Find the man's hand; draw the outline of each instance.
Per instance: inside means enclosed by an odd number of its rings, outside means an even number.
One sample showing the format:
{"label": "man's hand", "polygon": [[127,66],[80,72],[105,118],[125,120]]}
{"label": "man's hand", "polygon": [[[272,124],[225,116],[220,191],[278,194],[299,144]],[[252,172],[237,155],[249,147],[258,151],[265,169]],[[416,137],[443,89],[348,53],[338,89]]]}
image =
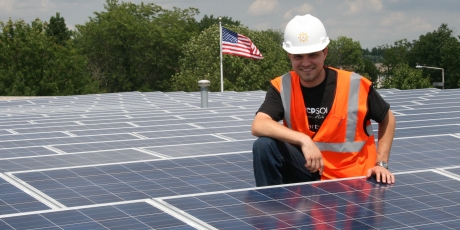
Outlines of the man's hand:
{"label": "man's hand", "polygon": [[393,174],[388,170],[385,168],[381,166],[373,166],[375,167],[371,168],[367,171],[367,173],[366,177],[369,178],[373,175],[377,176],[376,177],[376,181],[380,183],[380,182],[384,183],[391,184],[395,183],[395,178]]}
{"label": "man's hand", "polygon": [[305,167],[311,172],[313,173],[319,170],[319,174],[322,175],[324,169],[324,165],[321,151],[318,148],[311,139],[310,140],[305,142],[301,145],[301,149],[305,157],[306,161]]}

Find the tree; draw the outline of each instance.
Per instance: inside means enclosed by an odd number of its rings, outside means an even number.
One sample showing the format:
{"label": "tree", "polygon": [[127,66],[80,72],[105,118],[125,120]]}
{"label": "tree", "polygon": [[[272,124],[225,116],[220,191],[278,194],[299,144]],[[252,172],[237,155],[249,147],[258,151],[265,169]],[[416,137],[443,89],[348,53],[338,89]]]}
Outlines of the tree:
{"label": "tree", "polygon": [[76,40],[89,60],[89,68],[94,79],[100,82],[100,86],[108,92],[133,91],[133,90],[150,91],[158,90],[163,91],[169,91],[171,86],[169,81],[171,76],[177,73],[178,69],[177,64],[179,58],[182,54],[181,46],[198,33],[198,27],[194,16],[198,13],[197,9],[191,8],[184,10],[176,8],[172,11],[164,9],[152,3],[146,4],[120,3],[116,0],[107,0],[104,12],[95,12],[95,16],[83,25],[77,25],[78,32],[76,36]]}
{"label": "tree", "polygon": [[284,38],[283,33],[285,33],[278,29],[276,30],[269,29],[262,32],[268,37],[266,38],[272,40],[281,46],[284,41]]}
{"label": "tree", "polygon": [[59,12],[57,12],[55,18],[53,15],[50,19],[48,26],[46,26],[45,30],[47,35],[53,38],[56,43],[61,45],[65,45],[66,42],[70,39],[71,33],[68,29],[65,22],[65,19],[61,17]]}
{"label": "tree", "polygon": [[447,41],[446,41],[441,50],[441,58],[442,66],[445,67],[445,88],[456,88],[460,87],[460,67],[459,62],[460,64],[460,35],[458,38],[451,38]]}
{"label": "tree", "polygon": [[[456,51],[459,40],[453,36],[453,31],[447,26],[449,25],[443,23],[437,30],[428,33],[419,37],[419,40],[414,41],[412,49],[408,54],[408,62],[410,66],[414,66],[418,64],[428,66],[444,68],[445,72],[445,78],[448,84],[446,84],[447,88],[453,87],[457,87],[458,71],[455,76],[449,76],[455,73],[450,69],[456,69],[458,65],[458,53],[453,53]],[[430,76],[430,82],[441,82],[442,74],[440,70],[423,69],[423,76]]]}
{"label": "tree", "polygon": [[362,74],[363,75],[369,79],[375,84],[378,82],[379,78],[380,72],[376,66],[371,60],[365,58],[363,59],[364,63],[364,70]]}
{"label": "tree", "polygon": [[414,89],[427,88],[431,87],[431,83],[429,77],[422,77],[422,71],[409,66],[407,63],[401,63],[396,66],[393,70],[393,74],[390,76],[386,76],[383,82],[383,88],[393,88],[405,90],[408,89]]}
{"label": "tree", "polygon": [[[204,15],[204,17],[198,23],[199,30],[200,32],[214,25],[219,25],[219,17],[215,18],[214,17],[213,15],[207,16],[209,15]],[[233,20],[231,17],[223,16],[222,15],[221,20],[222,26],[226,27],[229,26],[237,26],[235,27],[241,26],[241,22],[237,20]]]}
{"label": "tree", "polygon": [[386,46],[384,52],[384,57],[383,66],[386,70],[386,76],[391,76],[393,68],[403,63],[408,63],[408,61],[407,56],[410,51],[412,47],[412,43],[410,43],[407,39],[403,39],[394,42],[394,45],[390,46]]}
{"label": "tree", "polygon": [[0,22],[0,95],[21,96],[54,96],[93,93],[97,92],[97,88],[92,82],[86,69],[86,59],[82,56],[78,54],[71,44],[65,47],[61,45],[56,44],[52,38],[46,35],[45,30],[46,24],[37,19],[30,25],[21,20],[15,21],[10,20],[6,23]]}
{"label": "tree", "polygon": [[361,45],[358,41],[354,41],[350,38],[345,37],[341,36],[335,40],[331,40],[329,46],[329,52],[325,62],[327,66],[328,65],[338,68],[356,72],[359,73],[363,73],[365,64],[364,63]]}
{"label": "tree", "polygon": [[[290,63],[286,53],[279,44],[279,41],[275,41],[269,38],[273,36],[274,31],[252,31],[245,27],[238,27],[228,26],[228,29],[244,35],[250,38],[260,51],[265,58],[261,60],[254,60],[237,56],[223,55],[223,68],[224,90],[229,91],[267,90],[270,80],[285,73],[290,70]],[[204,79],[211,81],[210,91],[220,91],[220,66],[219,29],[218,25],[214,25],[205,30],[198,36],[193,38],[181,48],[184,50],[184,55],[179,61],[180,72],[172,77],[173,90],[177,91],[195,91],[199,90],[198,81]]]}
{"label": "tree", "polygon": [[383,59],[384,51],[384,46],[377,46],[379,47],[375,47],[370,50],[368,48],[364,49],[363,50],[363,57],[373,62],[374,63],[382,63],[384,58]]}

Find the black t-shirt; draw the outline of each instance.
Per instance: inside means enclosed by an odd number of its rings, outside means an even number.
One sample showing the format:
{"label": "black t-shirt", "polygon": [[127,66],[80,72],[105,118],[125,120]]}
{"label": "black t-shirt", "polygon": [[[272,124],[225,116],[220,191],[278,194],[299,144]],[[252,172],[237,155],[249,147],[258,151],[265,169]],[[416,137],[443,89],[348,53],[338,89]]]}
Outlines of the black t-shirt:
{"label": "black t-shirt", "polygon": [[[302,86],[302,91],[308,118],[309,128],[312,132],[317,132],[318,130],[331,108],[334,100],[337,82],[337,72],[331,69],[325,68],[326,72],[325,80],[317,86],[309,88]],[[257,112],[263,112],[270,116],[273,120],[278,121],[282,120],[284,117],[284,110],[281,99],[280,92],[272,86],[270,86],[267,92],[265,99],[263,103]],[[382,121],[386,116],[390,107],[390,105],[386,102],[383,99],[373,87],[370,87],[367,104],[368,110],[366,115],[366,119],[371,119],[377,122]]]}

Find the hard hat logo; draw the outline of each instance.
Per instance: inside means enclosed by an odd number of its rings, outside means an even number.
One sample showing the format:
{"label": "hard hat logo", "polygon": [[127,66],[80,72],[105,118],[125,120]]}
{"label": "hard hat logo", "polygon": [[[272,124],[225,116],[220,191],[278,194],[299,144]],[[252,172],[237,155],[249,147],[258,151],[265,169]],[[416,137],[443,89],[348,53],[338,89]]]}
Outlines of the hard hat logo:
{"label": "hard hat logo", "polygon": [[303,33],[299,34],[299,41],[303,43],[307,42],[308,40],[308,35],[306,33],[302,32]]}

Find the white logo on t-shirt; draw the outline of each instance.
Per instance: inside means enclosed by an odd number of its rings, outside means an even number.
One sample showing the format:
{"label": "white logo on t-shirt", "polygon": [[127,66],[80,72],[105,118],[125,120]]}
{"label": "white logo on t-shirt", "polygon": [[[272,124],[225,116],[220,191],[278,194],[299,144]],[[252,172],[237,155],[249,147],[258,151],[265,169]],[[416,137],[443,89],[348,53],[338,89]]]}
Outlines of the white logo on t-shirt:
{"label": "white logo on t-shirt", "polygon": [[310,119],[314,119],[314,121],[313,123],[309,125],[310,130],[314,131],[318,130],[320,126],[316,124],[318,124],[323,123],[320,121],[324,120],[328,112],[328,108],[327,107],[315,108],[311,108],[307,107],[306,109],[308,118]]}

